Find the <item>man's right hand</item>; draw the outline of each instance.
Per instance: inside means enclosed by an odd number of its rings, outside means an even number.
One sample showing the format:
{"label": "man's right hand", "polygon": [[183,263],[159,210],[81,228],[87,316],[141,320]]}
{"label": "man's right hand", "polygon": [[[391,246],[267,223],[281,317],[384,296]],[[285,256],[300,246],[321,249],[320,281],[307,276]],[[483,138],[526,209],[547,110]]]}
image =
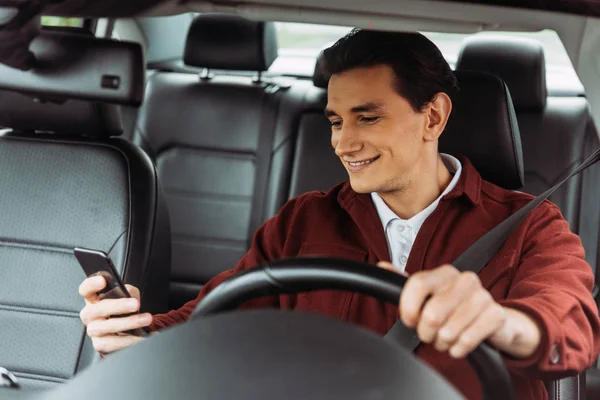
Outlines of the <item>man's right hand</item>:
{"label": "man's right hand", "polygon": [[83,281],[79,288],[79,294],[85,299],[86,305],[80,313],[80,317],[87,330],[87,334],[91,339],[95,350],[101,354],[108,354],[141,341],[143,338],[123,333],[132,329],[147,327],[152,323],[152,315],[148,313],[131,315],[126,317],[117,317],[121,315],[133,313],[138,311],[140,306],[140,292],[135,286],[125,285],[132,298],[122,299],[105,299],[99,300],[97,293],[106,286],[106,281],[100,276],[94,276]]}

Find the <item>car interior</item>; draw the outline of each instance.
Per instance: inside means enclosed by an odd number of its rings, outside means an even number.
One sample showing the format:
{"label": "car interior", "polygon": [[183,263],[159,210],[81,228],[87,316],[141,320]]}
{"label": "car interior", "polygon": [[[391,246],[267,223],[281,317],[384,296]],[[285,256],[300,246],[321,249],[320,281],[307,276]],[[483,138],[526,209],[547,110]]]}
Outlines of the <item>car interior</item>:
{"label": "car interior", "polygon": [[[327,84],[315,66],[317,53],[353,27],[426,32],[451,44],[448,58],[461,85],[460,106],[440,141],[440,151],[467,156],[484,178],[504,188],[538,195],[564,178],[600,147],[597,124],[600,119],[600,81],[597,58],[600,53],[600,9],[551,5],[544,10],[533,4],[492,5],[474,1],[408,1],[402,11],[391,2],[375,1],[370,9],[347,2],[273,0],[228,2],[214,1],[106,1],[102,6],[88,1],[63,0],[35,10],[44,25],[28,49],[43,68],[22,70],[4,64],[0,44],[0,204],[5,211],[0,221],[0,363],[17,378],[22,389],[0,388],[0,398],[70,398],[76,394],[95,400],[92,387],[105,394],[106,378],[131,395],[135,384],[154,382],[156,399],[161,397],[159,370],[132,377],[122,353],[100,362],[78,317],[83,304],[76,289],[85,276],[71,252],[75,246],[106,251],[125,282],[141,288],[143,312],[161,313],[194,299],[201,287],[220,272],[233,268],[249,248],[255,231],[289,200],[309,191],[325,191],[348,177],[330,145],[330,124],[323,113],[327,98]],[[600,207],[597,200],[600,166],[595,165],[565,182],[551,197],[583,244],[599,285]],[[151,341],[127,350],[145,366],[158,359],[188,366],[194,362],[182,343],[195,347],[192,327],[184,326],[177,335],[158,338],[153,359]],[[600,399],[600,370],[597,365],[582,374],[546,383],[550,399]],[[461,397],[427,369],[429,384],[409,389],[416,399],[428,390],[449,399]],[[319,45],[294,51],[286,47],[285,29],[298,29],[297,38],[305,34],[300,27],[321,38]],[[534,34],[553,32],[569,72],[555,66],[556,54]],[[190,391],[210,393],[218,378],[193,379],[194,367],[189,367]],[[234,377],[249,366],[216,364],[212,373]],[[331,378],[347,396],[361,392],[360,383]],[[293,384],[283,368],[270,389],[285,391]],[[504,398],[488,379],[482,372],[481,379],[488,399]],[[242,382],[238,387],[223,389],[224,399],[256,387]],[[358,345],[385,353],[379,344],[349,334]],[[328,326],[331,339],[340,327],[332,323],[307,319],[304,323]],[[408,355],[399,370],[425,368]],[[277,339],[256,332],[255,349]],[[209,339],[213,360],[225,343]],[[0,17],[0,38],[11,31]],[[223,326],[235,330],[235,321],[223,317]],[[257,314],[267,327],[274,319]],[[0,16],[12,5],[0,2]],[[418,382],[407,373],[404,383]],[[390,394],[399,387],[385,386]]]}

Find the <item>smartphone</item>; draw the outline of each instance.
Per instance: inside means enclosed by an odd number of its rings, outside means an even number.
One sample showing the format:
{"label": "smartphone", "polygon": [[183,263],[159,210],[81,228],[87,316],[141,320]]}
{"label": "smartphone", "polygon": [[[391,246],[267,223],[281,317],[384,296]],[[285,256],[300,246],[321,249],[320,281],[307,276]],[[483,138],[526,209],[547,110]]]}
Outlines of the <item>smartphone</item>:
{"label": "smartphone", "polygon": [[[131,297],[125,286],[119,276],[109,256],[105,252],[82,248],[74,248],[74,254],[85,273],[87,277],[99,275],[105,279],[106,283],[106,287],[98,293],[99,299],[115,299]],[[144,337],[149,336],[149,330],[146,328],[140,328],[125,332],[125,333],[137,336]],[[135,312],[130,314],[120,315],[118,317],[124,317],[136,314]]]}

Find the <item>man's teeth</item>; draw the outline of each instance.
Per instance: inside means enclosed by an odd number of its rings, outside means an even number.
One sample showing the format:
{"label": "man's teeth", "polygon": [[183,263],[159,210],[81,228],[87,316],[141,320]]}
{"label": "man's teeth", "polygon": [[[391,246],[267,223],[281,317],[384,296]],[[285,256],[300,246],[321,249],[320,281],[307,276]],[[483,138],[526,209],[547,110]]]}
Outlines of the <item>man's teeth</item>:
{"label": "man's teeth", "polygon": [[370,163],[376,160],[376,158],[373,158],[373,159],[360,162],[349,162],[349,165],[354,166],[359,166],[361,165]]}

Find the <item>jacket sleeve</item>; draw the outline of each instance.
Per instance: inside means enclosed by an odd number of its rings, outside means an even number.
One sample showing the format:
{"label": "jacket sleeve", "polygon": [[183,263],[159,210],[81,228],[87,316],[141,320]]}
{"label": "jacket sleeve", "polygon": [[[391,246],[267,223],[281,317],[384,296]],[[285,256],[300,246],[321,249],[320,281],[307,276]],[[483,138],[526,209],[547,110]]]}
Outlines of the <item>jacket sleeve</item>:
{"label": "jacket sleeve", "polygon": [[506,300],[499,301],[501,305],[522,311],[534,319],[541,328],[542,336],[539,347],[531,357],[519,360],[505,357],[506,366],[512,371],[533,379],[552,380],[579,373],[590,367],[600,351],[600,324],[597,307],[592,295],[594,276],[590,265],[585,262],[584,250],[578,236],[572,233],[557,207],[546,201],[528,217],[529,225],[525,233],[520,261],[513,275],[513,281]]}
{"label": "jacket sleeve", "polygon": [[[286,203],[278,214],[269,220],[259,228],[254,236],[250,249],[234,268],[223,272],[212,279],[202,288],[197,297],[176,310],[163,314],[154,315],[150,330],[155,331],[186,321],[200,301],[214,288],[227,279],[246,269],[273,261],[282,257],[285,242],[291,221],[294,215],[298,200],[294,199]],[[262,308],[277,307],[279,303],[279,296],[271,296],[252,300],[243,304],[241,308]],[[197,260],[198,268],[201,268],[202,260]]]}

